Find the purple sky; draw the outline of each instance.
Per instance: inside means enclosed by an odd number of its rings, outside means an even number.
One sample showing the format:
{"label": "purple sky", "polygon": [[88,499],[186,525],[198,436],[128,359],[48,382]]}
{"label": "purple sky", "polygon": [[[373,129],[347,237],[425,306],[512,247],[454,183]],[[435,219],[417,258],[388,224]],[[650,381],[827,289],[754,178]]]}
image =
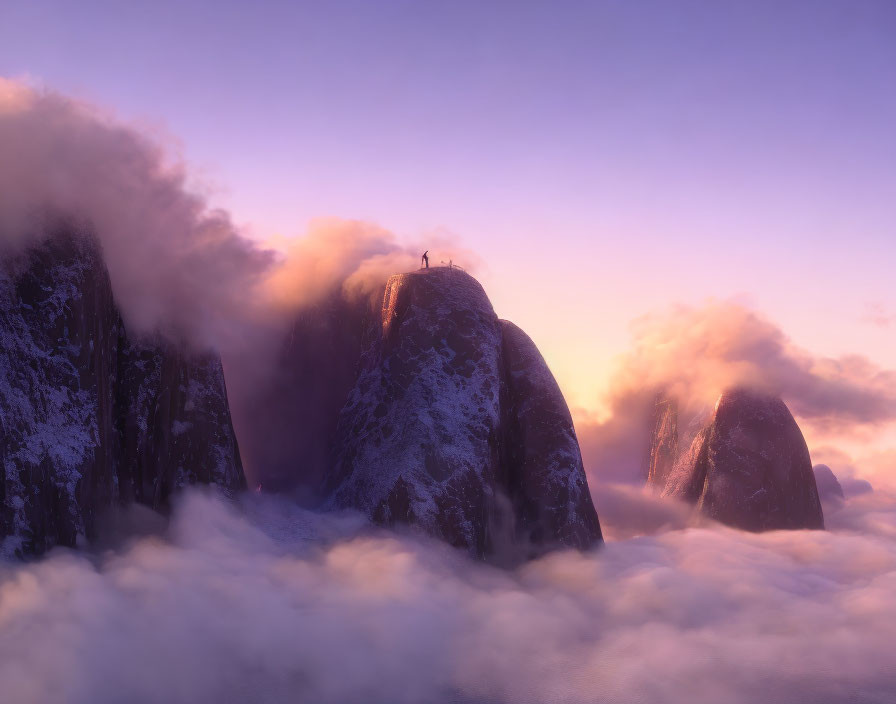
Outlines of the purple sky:
{"label": "purple sky", "polygon": [[819,354],[863,353],[890,369],[896,367],[896,294],[892,283],[896,240],[896,4],[888,0],[828,2],[707,2],[425,3],[416,2],[234,3],[4,2],[0,7],[0,74],[31,80],[102,105],[174,142],[200,179],[213,183],[212,202],[227,207],[260,238],[300,236],[312,216],[331,215],[372,220],[410,240],[444,228],[485,259],[480,275],[500,314],[521,324],[539,344],[574,404],[590,405],[605,382],[610,358],[628,345],[628,322],[637,315],[675,303],[737,297],[774,319],[800,344]]}

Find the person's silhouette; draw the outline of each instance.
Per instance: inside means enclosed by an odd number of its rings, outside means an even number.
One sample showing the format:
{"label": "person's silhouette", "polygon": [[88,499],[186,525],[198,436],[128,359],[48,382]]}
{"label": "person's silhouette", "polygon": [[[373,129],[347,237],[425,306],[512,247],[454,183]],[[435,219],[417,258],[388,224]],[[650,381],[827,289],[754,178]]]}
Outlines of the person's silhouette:
{"label": "person's silhouette", "polygon": [[428,250],[426,250],[422,256],[421,261],[422,265],[426,268],[428,269],[429,265]]}

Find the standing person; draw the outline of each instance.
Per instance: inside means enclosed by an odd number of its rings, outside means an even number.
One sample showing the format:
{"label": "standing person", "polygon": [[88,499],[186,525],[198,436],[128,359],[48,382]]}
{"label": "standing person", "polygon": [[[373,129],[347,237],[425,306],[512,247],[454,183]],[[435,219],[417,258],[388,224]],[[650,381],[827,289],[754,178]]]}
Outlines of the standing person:
{"label": "standing person", "polygon": [[429,265],[428,250],[426,250],[422,256],[421,261],[421,263],[423,267],[428,269]]}

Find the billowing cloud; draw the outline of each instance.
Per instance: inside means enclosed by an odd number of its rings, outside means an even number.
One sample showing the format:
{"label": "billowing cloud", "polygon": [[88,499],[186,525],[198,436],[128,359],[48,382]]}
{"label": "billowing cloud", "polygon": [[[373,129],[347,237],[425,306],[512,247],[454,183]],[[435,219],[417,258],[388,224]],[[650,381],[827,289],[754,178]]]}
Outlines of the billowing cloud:
{"label": "billowing cloud", "polygon": [[634,347],[624,359],[614,385],[613,394],[619,398],[641,387],[664,388],[690,405],[713,404],[721,389],[738,383],[763,388],[784,398],[795,415],[818,424],[878,423],[896,419],[896,372],[880,369],[868,360],[856,355],[837,358],[817,357],[800,348],[778,327],[757,313],[735,303],[715,301],[700,308],[678,307],[664,315],[647,315],[633,322]]}
{"label": "billowing cloud", "polygon": [[752,310],[732,302],[712,302],[700,308],[678,306],[663,314],[648,315],[634,321],[632,349],[620,358],[607,401],[612,415],[606,419],[580,418],[577,426],[588,466],[595,474],[614,480],[639,477],[645,453],[649,409],[656,392],[665,391],[680,401],[683,424],[697,423],[708,414],[720,392],[731,385],[749,385],[781,396],[804,428],[808,427],[818,433],[849,433],[882,426],[896,419],[896,372],[883,369],[857,355],[834,358],[816,357],[796,345],[779,327]]}
{"label": "billowing cloud", "polygon": [[142,331],[160,330],[206,343],[214,342],[223,327],[251,314],[257,287],[274,262],[272,253],[261,250],[241,235],[226,213],[209,209],[204,200],[187,189],[184,165],[170,161],[159,147],[136,130],[121,125],[97,109],[51,92],[35,90],[4,80],[0,84],[0,245],[6,254],[43,237],[59,220],[96,235],[101,242],[117,300],[131,329]]}
{"label": "billowing cloud", "polygon": [[297,239],[285,254],[267,249],[246,237],[226,212],[211,208],[203,196],[191,189],[188,170],[182,162],[141,131],[124,124],[98,108],[55,93],[0,78],[0,249],[5,257],[42,238],[59,222],[96,236],[101,243],[117,302],[131,331],[161,333],[221,349],[259,335],[265,327],[282,325],[284,315],[341,286],[348,295],[373,294],[389,274],[418,267],[423,247],[431,247],[431,260],[461,258],[468,263],[476,259],[446,236],[429,238],[425,245],[402,245],[391,232],[371,223],[330,218],[312,222],[305,237]]}
{"label": "billowing cloud", "polygon": [[400,244],[394,234],[372,223],[336,218],[320,218],[311,222],[306,236],[293,242],[280,264],[272,273],[266,282],[266,292],[276,305],[290,308],[311,303],[341,287],[344,294],[349,297],[381,295],[383,285],[390,275],[419,268],[424,249],[428,248],[431,265],[450,260],[462,261],[468,266],[475,266],[479,261],[474,253],[461,247],[450,237],[440,234],[428,237],[425,243]]}
{"label": "billowing cloud", "polygon": [[608,544],[594,554],[558,553],[509,572],[475,563],[442,545],[408,536],[374,532],[348,518],[322,517],[264,499],[240,513],[204,495],[187,495],[165,537],[144,537],[124,549],[92,557],[59,551],[40,563],[0,567],[0,682],[8,701],[111,702],[491,702],[617,702],[731,704],[774,701],[825,703],[887,701],[896,687],[891,648],[896,632],[896,514],[892,505],[873,507],[875,530],[863,536],[850,531],[782,532],[754,535],[722,528],[678,530]]}

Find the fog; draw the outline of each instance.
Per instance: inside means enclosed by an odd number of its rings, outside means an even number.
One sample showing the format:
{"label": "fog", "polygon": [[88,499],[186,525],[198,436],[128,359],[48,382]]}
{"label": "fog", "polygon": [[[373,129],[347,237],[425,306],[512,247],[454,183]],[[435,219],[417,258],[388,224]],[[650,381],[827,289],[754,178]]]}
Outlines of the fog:
{"label": "fog", "polygon": [[415,536],[377,532],[352,516],[316,516],[270,498],[252,496],[236,508],[211,495],[195,492],[184,495],[164,535],[140,538],[113,551],[89,555],[57,550],[40,563],[0,566],[0,680],[6,701],[109,702],[666,702],[890,702],[896,679],[892,649],[896,626],[896,502],[877,495],[871,505],[851,499],[843,509],[851,519],[829,531],[747,534],[715,526],[661,531],[653,535],[611,541],[595,553],[556,553],[510,572],[478,564],[444,546]]}

